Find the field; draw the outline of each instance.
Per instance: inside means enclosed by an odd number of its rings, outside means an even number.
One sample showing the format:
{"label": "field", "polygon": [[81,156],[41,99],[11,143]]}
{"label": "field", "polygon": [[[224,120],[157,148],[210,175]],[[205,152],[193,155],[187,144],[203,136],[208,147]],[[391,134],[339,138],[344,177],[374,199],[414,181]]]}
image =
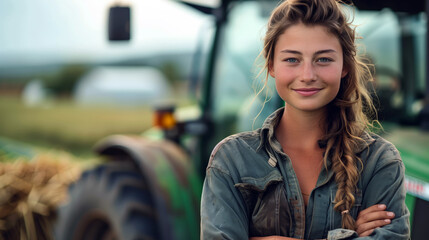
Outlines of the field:
{"label": "field", "polygon": [[41,106],[25,106],[17,96],[4,95],[0,95],[0,137],[25,143],[35,147],[47,150],[57,150],[69,152],[76,156],[83,157],[91,157],[92,154],[91,149],[94,144],[103,137],[113,134],[139,134],[152,125],[152,111],[151,107],[139,108],[99,107],[80,107],[75,105],[69,100],[64,100],[47,103]]}

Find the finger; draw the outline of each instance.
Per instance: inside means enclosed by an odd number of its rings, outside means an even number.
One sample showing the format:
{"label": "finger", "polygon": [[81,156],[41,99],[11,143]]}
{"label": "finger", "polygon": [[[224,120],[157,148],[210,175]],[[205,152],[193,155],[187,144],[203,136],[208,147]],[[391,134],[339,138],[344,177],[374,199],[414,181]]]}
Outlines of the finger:
{"label": "finger", "polygon": [[381,227],[387,225],[391,223],[391,220],[389,219],[382,219],[384,220],[380,220],[374,221],[359,225],[356,230],[356,231],[359,235],[359,236],[364,233],[375,229],[376,228]]}
{"label": "finger", "polygon": [[360,226],[356,231],[357,232],[359,236],[367,234],[371,234],[374,229],[385,226],[386,225],[390,224],[391,221],[388,219],[384,220],[380,220],[365,224]]}
{"label": "finger", "polygon": [[356,221],[356,224],[357,226],[362,224],[378,220],[389,219],[393,219],[395,215],[393,212],[383,211],[378,211],[376,212],[371,212],[366,214],[360,215],[358,217]]}
{"label": "finger", "polygon": [[372,212],[383,211],[386,209],[386,205],[384,204],[377,204],[375,205],[374,205],[363,210],[359,212],[359,215],[364,215]]}

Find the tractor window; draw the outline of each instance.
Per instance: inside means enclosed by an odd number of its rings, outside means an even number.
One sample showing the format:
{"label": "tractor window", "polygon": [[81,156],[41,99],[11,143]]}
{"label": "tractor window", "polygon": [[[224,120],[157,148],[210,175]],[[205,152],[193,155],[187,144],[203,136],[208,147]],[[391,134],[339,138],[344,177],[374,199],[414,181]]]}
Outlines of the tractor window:
{"label": "tractor window", "polygon": [[425,87],[425,60],[426,46],[425,42],[426,22],[425,14],[415,15],[398,14],[387,9],[382,11],[356,11],[355,18],[355,24],[358,25],[357,32],[363,38],[359,43],[360,52],[368,58],[375,66],[375,90],[377,97],[375,97],[375,102],[379,110],[379,119],[383,121],[405,123],[414,123],[419,113],[423,106],[423,99]]}
{"label": "tractor window", "polygon": [[[263,44],[262,40],[265,30],[265,26],[271,10],[275,7],[275,3],[264,3],[253,1],[247,1],[234,4],[231,10],[228,21],[224,30],[217,59],[212,93],[213,99],[213,113],[218,122],[222,122],[222,129],[228,129],[234,132],[255,129],[260,127],[266,116],[277,108],[276,104],[268,103],[258,118],[254,120],[262,108],[262,104],[265,100],[265,93],[261,93],[257,98],[255,92],[258,91],[263,84],[264,74],[258,76],[259,72],[262,68],[263,58],[257,59]],[[269,81],[272,86],[273,81]]]}
{"label": "tractor window", "polygon": [[403,94],[400,88],[400,83],[402,75],[400,57],[401,59],[400,42],[400,29],[398,20],[393,11],[386,10],[381,12],[371,11],[357,11],[355,22],[358,26],[357,30],[358,35],[362,37],[359,43],[359,47],[360,55],[364,56],[367,61],[375,65],[374,85],[376,92],[374,101],[379,111],[379,117],[383,120],[387,119],[392,120],[396,117],[397,113],[403,109]]}

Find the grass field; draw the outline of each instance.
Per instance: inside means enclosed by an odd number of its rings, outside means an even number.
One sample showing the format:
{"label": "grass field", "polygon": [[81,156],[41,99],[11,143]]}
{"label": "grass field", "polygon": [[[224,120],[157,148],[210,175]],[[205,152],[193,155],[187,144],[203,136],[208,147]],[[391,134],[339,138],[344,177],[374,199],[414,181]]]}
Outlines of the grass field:
{"label": "grass field", "polygon": [[78,156],[86,156],[91,155],[91,148],[97,141],[106,136],[113,134],[138,134],[151,126],[152,122],[152,110],[150,107],[140,108],[98,107],[80,107],[75,105],[69,100],[56,101],[42,106],[29,107],[24,105],[18,97],[14,96],[10,96],[0,95],[0,137],[6,138],[26,143],[30,145],[47,149],[54,149],[63,150]]}

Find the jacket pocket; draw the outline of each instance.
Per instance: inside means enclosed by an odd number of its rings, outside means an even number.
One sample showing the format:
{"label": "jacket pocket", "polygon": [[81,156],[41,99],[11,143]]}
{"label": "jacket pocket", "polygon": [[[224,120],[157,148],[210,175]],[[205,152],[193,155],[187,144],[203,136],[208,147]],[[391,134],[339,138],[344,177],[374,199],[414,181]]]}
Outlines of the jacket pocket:
{"label": "jacket pocket", "polygon": [[258,236],[269,236],[273,235],[288,236],[292,222],[291,214],[286,196],[285,187],[283,179],[278,171],[274,171],[262,178],[241,178],[242,182],[235,185],[235,186],[240,192],[246,204],[249,223],[249,237]]}

